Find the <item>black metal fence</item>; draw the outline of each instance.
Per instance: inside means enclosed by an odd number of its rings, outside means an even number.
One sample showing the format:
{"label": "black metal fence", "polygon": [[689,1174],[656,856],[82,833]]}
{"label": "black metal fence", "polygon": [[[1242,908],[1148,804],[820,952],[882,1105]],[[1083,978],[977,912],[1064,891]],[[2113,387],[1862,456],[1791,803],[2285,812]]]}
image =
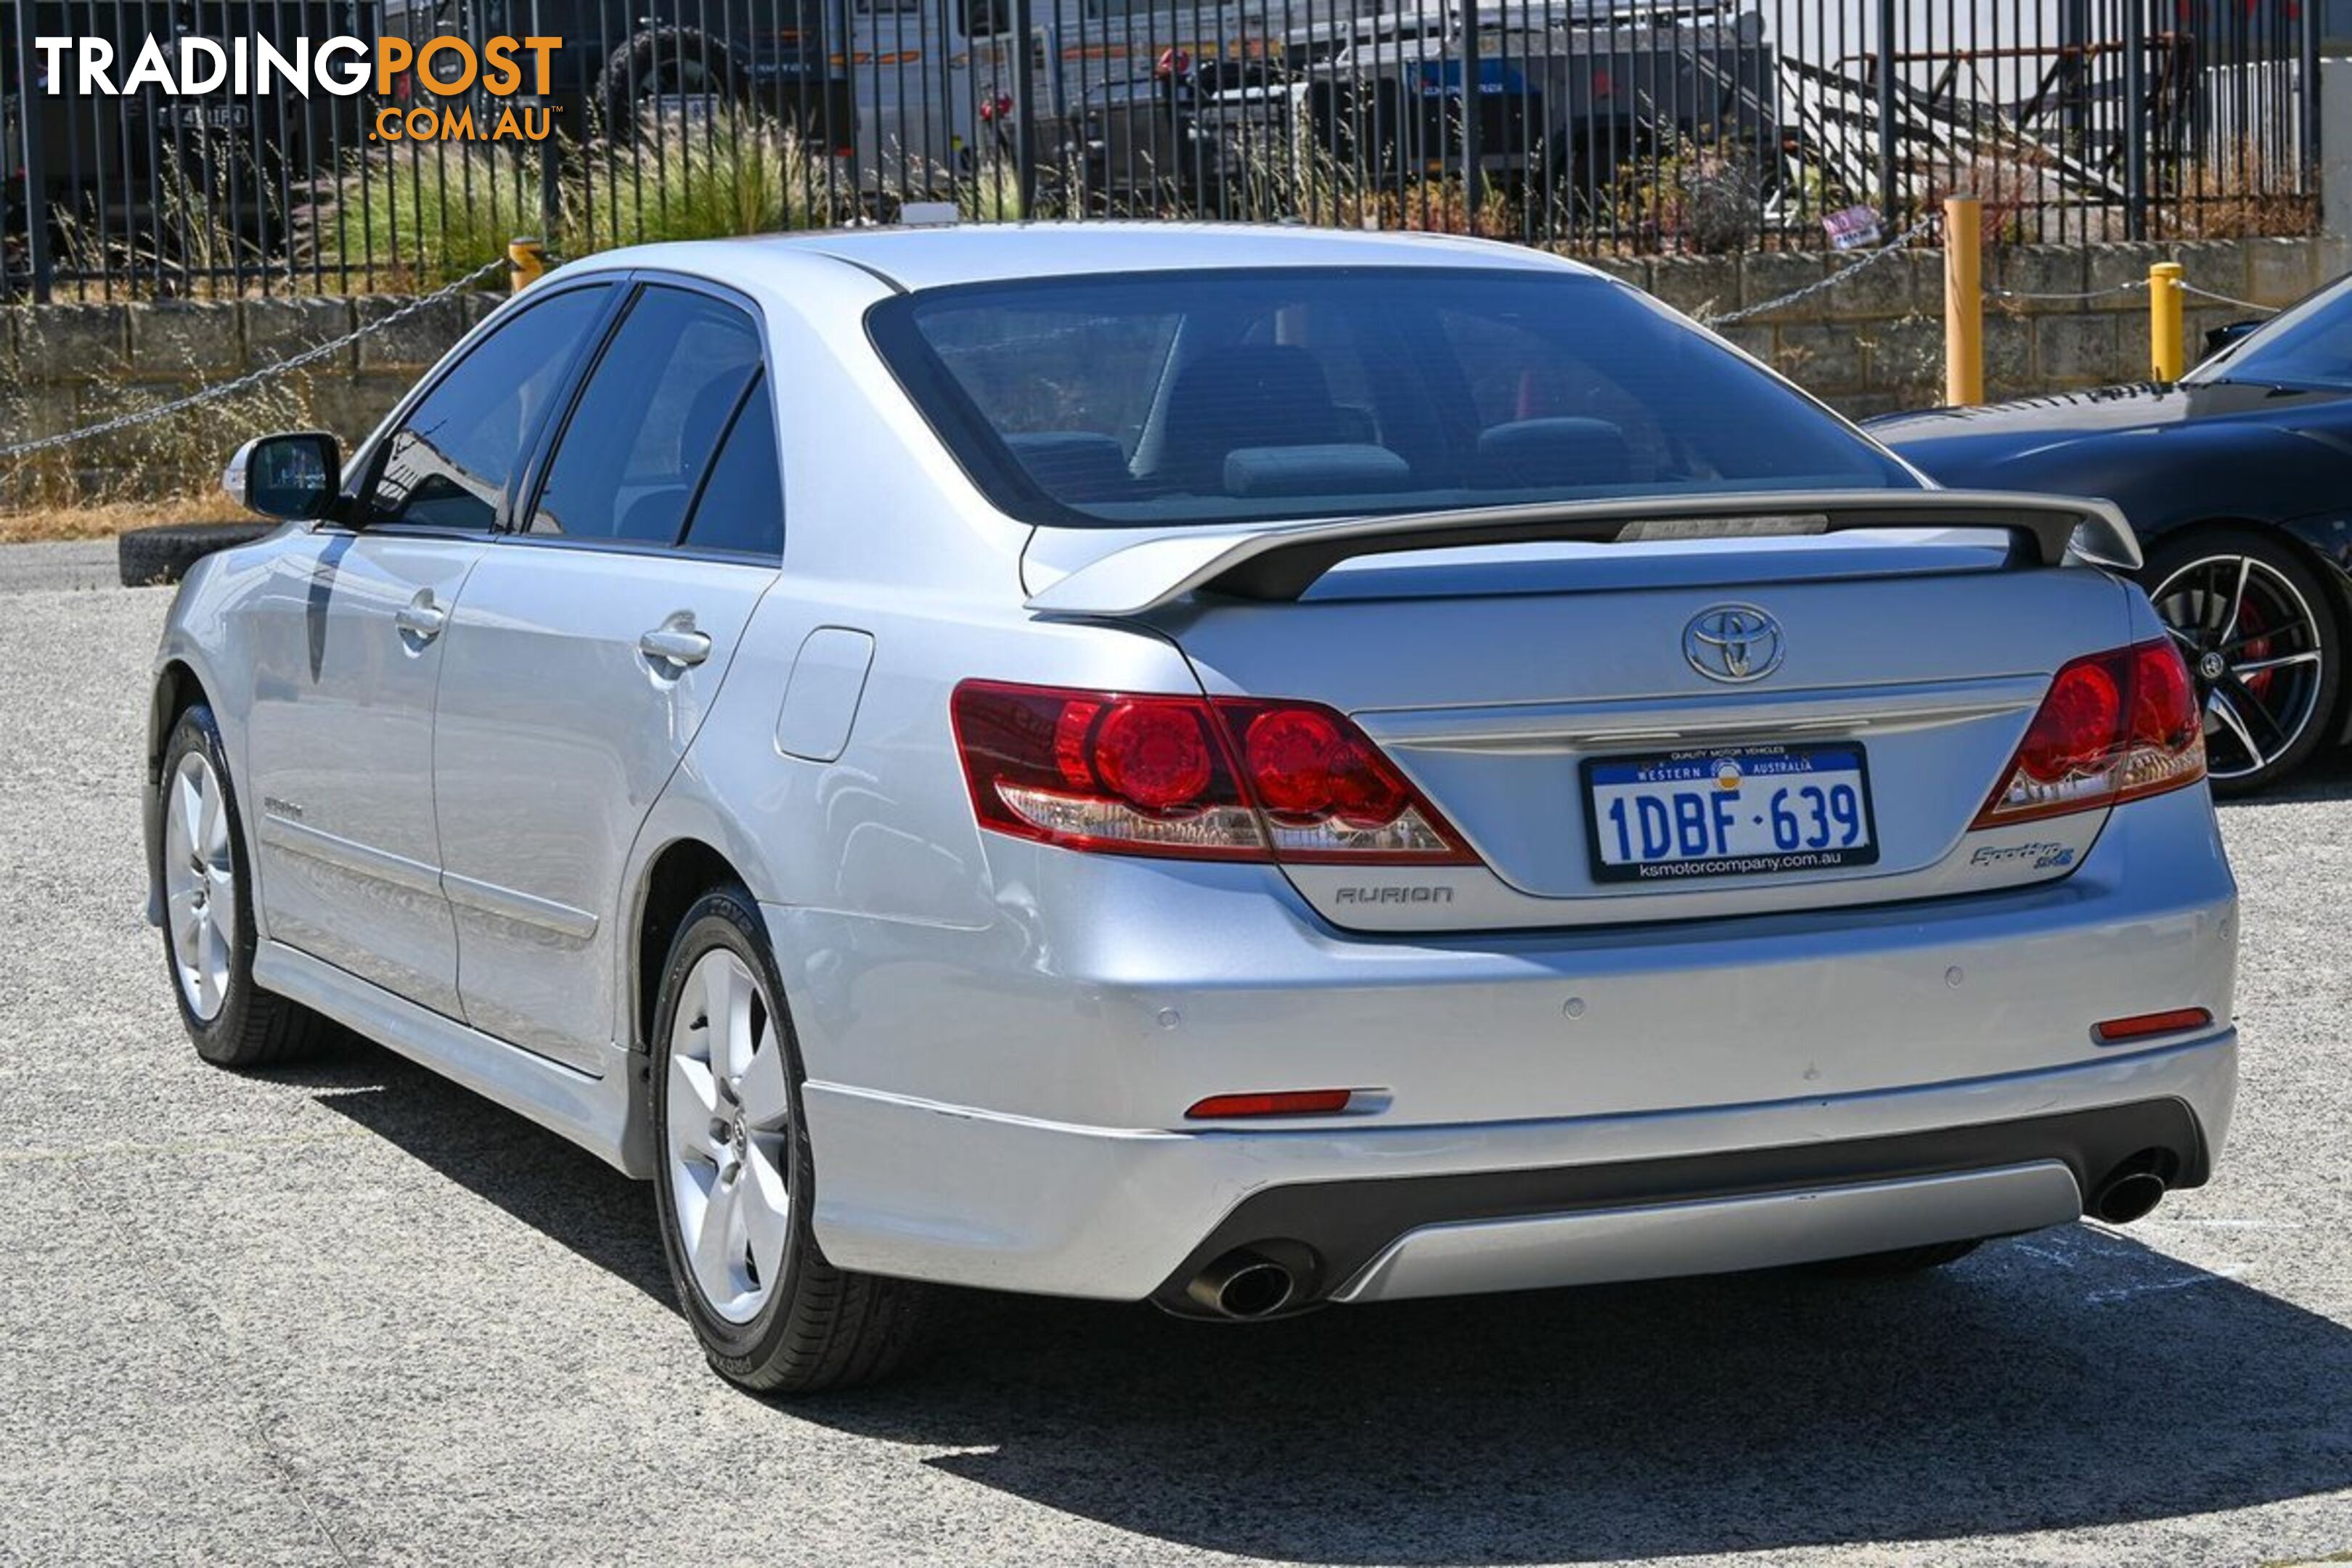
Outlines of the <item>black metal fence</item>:
{"label": "black metal fence", "polygon": [[[1955,190],[1984,197],[1990,239],[2063,242],[2305,232],[2315,221],[2319,52],[2329,31],[2352,31],[2352,0],[0,0],[0,116],[6,151],[0,285],[12,297],[368,290],[427,286],[477,266],[517,234],[545,233],[560,255],[631,242],[917,216],[950,202],[967,221],[1030,216],[1251,218],[1476,232],[1591,253],[1807,248],[1874,243]],[[343,36],[360,40],[335,68],[368,51],[365,91],[333,95],[310,59],[307,95],[260,68]],[[558,41],[520,54],[522,91],[496,96],[475,48],[499,36]],[[172,79],[136,69],[150,41]],[[225,84],[186,94],[219,61]]]}

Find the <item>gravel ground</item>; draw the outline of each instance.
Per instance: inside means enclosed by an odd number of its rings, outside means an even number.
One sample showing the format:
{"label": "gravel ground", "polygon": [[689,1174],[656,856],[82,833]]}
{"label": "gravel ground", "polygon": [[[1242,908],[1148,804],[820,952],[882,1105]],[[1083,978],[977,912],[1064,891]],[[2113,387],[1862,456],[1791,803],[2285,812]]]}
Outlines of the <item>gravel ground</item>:
{"label": "gravel ground", "polygon": [[168,594],[70,591],[71,560],[42,564],[0,552],[0,873],[13,892],[0,956],[0,1562],[776,1561],[1099,1563],[1228,1559],[1431,1564],[1695,1558],[1738,1551],[1762,1562],[2191,1564],[2307,1561],[2352,1550],[2352,1051],[2345,1040],[2352,953],[2338,894],[2352,879],[2352,767],[2223,819],[2245,889],[2244,1088],[2221,1178],[2125,1233],[2086,1226],[1997,1245],[1941,1277],[1881,1287],[1781,1275],[1339,1312],[1246,1331],[1180,1324],[1141,1309],[970,1299],[941,1359],[900,1385],[781,1409],[734,1394],[706,1371],[667,1296],[647,1193],[520,1120],[356,1041],[304,1068],[243,1079],[202,1068],[179,1034],[155,936],[142,922],[135,769],[146,666]]}

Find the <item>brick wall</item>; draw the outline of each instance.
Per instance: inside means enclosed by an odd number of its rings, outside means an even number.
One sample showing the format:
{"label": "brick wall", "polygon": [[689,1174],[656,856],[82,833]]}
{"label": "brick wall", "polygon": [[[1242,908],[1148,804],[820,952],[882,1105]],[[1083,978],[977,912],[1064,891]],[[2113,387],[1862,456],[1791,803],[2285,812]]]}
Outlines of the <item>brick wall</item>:
{"label": "brick wall", "polygon": [[[61,431],[266,366],[397,309],[400,300],[364,298],[16,306],[0,311],[0,444]],[[155,427],[84,443],[67,462],[90,487],[158,494],[207,485],[238,439],[259,429],[316,425],[352,440],[366,432],[422,369],[498,301],[486,294],[445,300],[287,378]],[[1942,254],[1923,249],[1887,258],[1822,293],[1725,329],[1728,338],[1856,417],[1941,401]],[[1986,285],[2031,294],[2078,294],[2145,279],[2151,262],[2177,258],[2193,286],[2266,305],[2284,304],[2352,267],[2352,242],[2331,237],[2085,247],[2000,247],[1984,253]],[[2087,300],[1987,300],[1987,393],[1998,398],[2146,378],[2149,368],[2146,292],[2119,290]],[[1603,267],[1696,316],[1728,311],[1814,283],[1853,258],[1814,254],[1603,261]],[[2192,359],[2203,330],[2252,312],[2192,297],[2188,316]]]}

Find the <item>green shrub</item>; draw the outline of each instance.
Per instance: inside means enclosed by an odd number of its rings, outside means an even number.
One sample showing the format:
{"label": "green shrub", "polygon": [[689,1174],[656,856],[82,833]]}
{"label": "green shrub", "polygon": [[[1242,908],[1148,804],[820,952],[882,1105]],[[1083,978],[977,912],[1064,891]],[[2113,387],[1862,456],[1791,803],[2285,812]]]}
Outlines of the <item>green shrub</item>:
{"label": "green shrub", "polygon": [[834,220],[835,205],[821,163],[808,153],[796,132],[762,117],[744,113],[698,124],[649,118],[631,144],[600,143],[581,157],[576,176],[565,179],[563,211],[558,240],[561,253],[572,256],[617,245],[692,240],[824,226]]}
{"label": "green shrub", "polygon": [[369,270],[377,291],[429,291],[505,253],[510,238],[543,230],[534,148],[461,143],[403,143],[362,156],[343,179],[331,216],[334,238],[327,256]]}
{"label": "green shrub", "polygon": [[620,246],[812,228],[834,221],[846,191],[828,187],[827,172],[793,131],[755,114],[730,114],[705,123],[649,117],[631,140],[552,144],[559,162],[552,222],[542,205],[541,144],[407,143],[363,155],[344,177],[331,216],[331,232],[343,255],[373,272],[377,290],[430,289],[502,255],[512,237],[542,235],[557,256],[571,258]]}

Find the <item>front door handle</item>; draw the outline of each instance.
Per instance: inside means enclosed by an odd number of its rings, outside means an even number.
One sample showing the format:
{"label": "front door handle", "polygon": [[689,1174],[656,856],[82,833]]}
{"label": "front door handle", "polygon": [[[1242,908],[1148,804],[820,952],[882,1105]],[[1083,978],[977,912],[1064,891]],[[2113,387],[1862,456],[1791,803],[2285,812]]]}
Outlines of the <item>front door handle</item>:
{"label": "front door handle", "polygon": [[672,616],[661,626],[643,633],[638,640],[639,650],[649,658],[680,668],[698,666],[709,658],[712,648],[710,637],[694,628],[690,616]]}
{"label": "front door handle", "polygon": [[401,632],[419,645],[431,642],[445,628],[447,612],[435,603],[431,589],[422,590],[409,602],[395,612],[394,620]]}

